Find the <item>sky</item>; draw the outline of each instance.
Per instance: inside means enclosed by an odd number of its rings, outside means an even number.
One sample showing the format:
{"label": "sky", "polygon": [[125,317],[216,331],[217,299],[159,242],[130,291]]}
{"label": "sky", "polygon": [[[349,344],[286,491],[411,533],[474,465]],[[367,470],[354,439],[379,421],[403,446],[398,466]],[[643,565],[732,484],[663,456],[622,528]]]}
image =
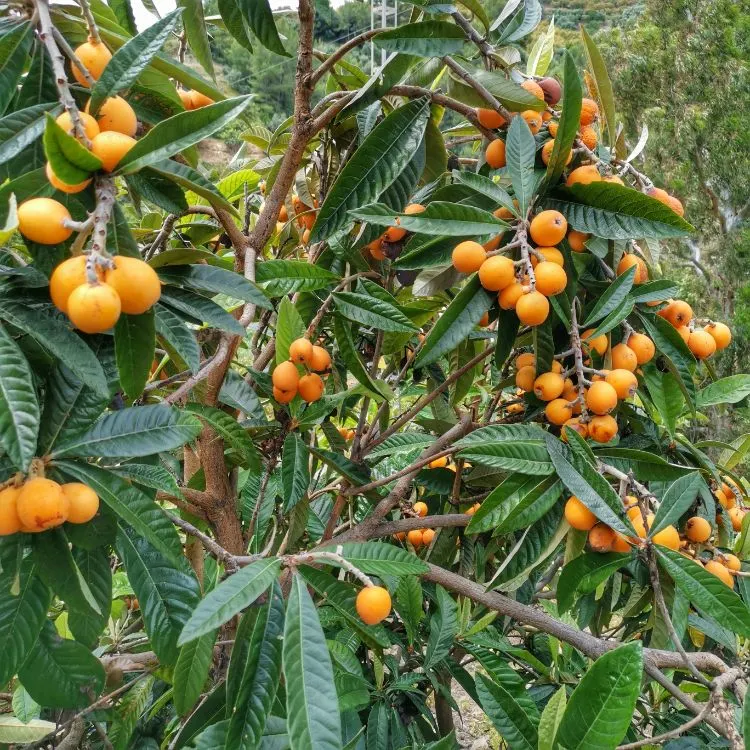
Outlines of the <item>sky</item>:
{"label": "sky", "polygon": [[[131,0],[131,2],[137,26],[141,30],[149,26],[156,20],[155,16],[148,11],[146,9],[140,0]],[[175,0],[152,0],[157,9],[164,15],[176,7]],[[297,3],[296,0],[270,0],[271,7],[275,10],[285,8],[296,8]],[[331,4],[335,7],[342,5],[345,0],[332,0]]]}

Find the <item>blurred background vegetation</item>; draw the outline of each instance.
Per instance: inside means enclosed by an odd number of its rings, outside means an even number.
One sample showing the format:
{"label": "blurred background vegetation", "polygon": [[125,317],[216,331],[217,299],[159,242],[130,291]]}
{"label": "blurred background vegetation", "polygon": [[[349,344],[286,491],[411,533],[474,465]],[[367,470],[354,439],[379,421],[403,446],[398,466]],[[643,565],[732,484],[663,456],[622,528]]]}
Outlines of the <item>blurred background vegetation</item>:
{"label": "blurred background vegetation", "polygon": [[[750,369],[750,133],[746,110],[750,97],[750,0],[542,0],[543,19],[529,46],[554,17],[556,53],[550,73],[560,72],[561,48],[567,47],[583,68],[584,62],[578,29],[581,24],[592,34],[607,60],[628,147],[633,148],[645,125],[648,129],[648,144],[636,163],[660,186],[666,187],[686,205],[686,217],[698,230],[690,240],[669,242],[649,249],[663,273],[681,282],[684,297],[705,315],[729,322],[733,329],[735,345],[711,361],[718,378]],[[219,30],[211,42],[221,82],[230,91],[256,94],[252,117],[271,130],[291,114],[295,59],[278,57],[259,45],[251,56],[226,33]],[[370,26],[370,2],[351,0],[334,9],[328,0],[316,0],[316,48],[326,53]],[[734,413],[730,424],[721,412],[707,415],[714,425],[724,422],[722,440],[742,440],[750,431],[750,411],[747,398]],[[279,31],[287,37],[287,50],[296,50],[295,16],[278,18]],[[370,72],[370,48],[366,45],[349,54],[347,60]],[[497,17],[506,0],[484,0],[490,18]],[[403,3],[399,22],[407,21],[411,7]],[[692,428],[694,439],[700,439],[701,419]],[[216,12],[216,0],[208,0],[208,13]],[[239,131],[224,136],[239,139]]]}

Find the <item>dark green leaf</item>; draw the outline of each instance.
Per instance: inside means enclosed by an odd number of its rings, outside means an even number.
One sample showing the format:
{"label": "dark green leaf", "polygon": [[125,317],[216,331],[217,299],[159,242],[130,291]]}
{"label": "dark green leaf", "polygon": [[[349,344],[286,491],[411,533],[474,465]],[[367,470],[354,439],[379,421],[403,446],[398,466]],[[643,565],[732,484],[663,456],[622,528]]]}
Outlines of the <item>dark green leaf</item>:
{"label": "dark green leaf", "polygon": [[0,113],[5,112],[11,100],[15,95],[17,88],[17,84],[28,58],[33,38],[33,26],[31,22],[26,22],[20,24],[0,37]]}
{"label": "dark green leaf", "polygon": [[179,715],[185,715],[191,710],[199,698],[207,681],[212,660],[217,631],[214,630],[182,646],[174,670],[174,697],[175,709]]}
{"label": "dark green leaf", "polygon": [[291,433],[284,438],[282,457],[282,479],[284,490],[284,508],[286,512],[296,505],[308,491],[310,481],[309,468],[309,454],[304,444],[297,434]]}
{"label": "dark green leaf", "polygon": [[232,415],[220,409],[197,403],[188,403],[184,408],[188,411],[194,413],[207,423],[225,442],[238,456],[243,465],[252,468],[257,468],[260,464],[258,452],[251,437]]}
{"label": "dark green leaf", "polygon": [[349,319],[375,329],[393,332],[416,332],[417,328],[411,322],[398,308],[389,303],[366,294],[342,291],[333,294],[334,303],[338,312]]}
{"label": "dark green leaf", "polygon": [[200,295],[175,287],[166,287],[162,290],[161,303],[192,317],[202,321],[209,325],[236,335],[242,336],[246,333],[242,325],[229,313],[216,303]]}
{"label": "dark green leaf", "polygon": [[430,629],[425,657],[425,669],[435,666],[447,656],[452,648],[455,637],[458,633],[458,612],[456,603],[450,595],[443,587],[438,585],[435,590],[437,605],[437,610],[430,619]]}
{"label": "dark green leaf", "polygon": [[291,746],[298,750],[341,750],[342,745],[340,717],[331,661],[323,630],[320,624],[317,611],[303,580],[298,574],[293,574],[283,640],[283,662],[287,700],[288,731]]}
{"label": "dark green leaf", "polygon": [[46,114],[49,113],[54,117],[58,116],[62,110],[61,105],[51,105],[47,103],[40,103],[18,111],[9,113],[0,119],[0,164],[4,163],[18,155],[35,142],[44,131],[46,123]]}
{"label": "dark green leaf", "polygon": [[[427,572],[427,565],[417,557],[403,548],[380,542],[362,542],[360,543],[345,543],[336,548],[336,552],[365,573],[382,577],[389,576],[417,575]],[[327,563],[337,564],[328,559]]]}
{"label": "dark green leaf", "polygon": [[284,47],[276,28],[271,7],[268,0],[240,0],[241,7],[246,15],[248,24],[253,33],[264,47],[277,54],[289,57],[290,55]]}
{"label": "dark green leaf", "polygon": [[562,614],[569,610],[573,603],[576,593],[586,594],[593,591],[616,571],[630,562],[633,558],[632,554],[590,552],[582,554],[566,564],[561,571],[557,586],[558,612]]}
{"label": "dark green leaf", "polygon": [[537,733],[538,711],[532,699],[526,694],[510,692],[506,686],[494,682],[483,675],[479,673],[476,678],[476,688],[483,708],[492,723],[512,750],[537,750]]}
{"label": "dark green leaf", "polygon": [[184,644],[222,625],[251,604],[273,583],[280,569],[281,563],[277,558],[259,560],[248,565],[222,582],[205,597],[195,608],[180,635],[178,645]]}
{"label": "dark green leaf", "polygon": [[464,32],[455,24],[445,21],[430,20],[402,25],[376,35],[373,41],[379,47],[388,51],[404,53],[422,57],[441,57],[445,55],[451,55],[460,52],[466,40]]}
{"label": "dark green leaf", "polygon": [[338,277],[323,267],[302,261],[284,260],[265,261],[257,266],[256,279],[259,284],[263,284],[266,293],[273,297],[283,296],[293,292],[302,291],[314,291],[328,286],[333,282],[339,281]]}
{"label": "dark green leaf", "polygon": [[605,290],[598,299],[594,307],[588,315],[585,321],[582,325],[588,328],[594,323],[609,315],[619,307],[628,296],[633,284],[637,267],[633,266],[624,273],[618,276]]}
{"label": "dark green leaf", "polygon": [[46,123],[43,139],[45,154],[55,175],[65,183],[74,185],[84,181],[90,177],[91,173],[101,169],[102,161],[90,151],[72,135],[65,132],[49,113],[46,116]]}
{"label": "dark green leaf", "polygon": [[455,444],[460,450],[459,456],[471,462],[500,469],[533,475],[538,477],[551,474],[553,470],[544,442],[546,434],[535,425],[500,425],[481,428]]}
{"label": "dark green leaf", "polygon": [[536,143],[527,123],[522,117],[514,117],[510,123],[506,143],[506,156],[507,170],[510,176],[515,196],[519,203],[518,211],[521,216],[525,215],[537,184],[534,172],[534,166],[536,151]]}
{"label": "dark green leaf", "polygon": [[204,264],[195,264],[183,266],[167,266],[159,270],[159,277],[166,283],[196,290],[200,292],[211,292],[215,294],[223,294],[227,296],[252,303],[265,309],[272,309],[271,303],[259,288],[237,273],[221,268]]}
{"label": "dark green leaf", "polygon": [[230,201],[222,195],[212,182],[205,178],[201,173],[189,166],[170,159],[166,159],[150,166],[144,171],[167,179],[177,184],[185,190],[190,191],[204,198],[211,203],[214,207],[218,206],[236,215],[236,210]]}
{"label": "dark green leaf", "polygon": [[673,524],[687,511],[697,498],[702,488],[708,489],[699,472],[692,472],[679,478],[667,488],[662,497],[654,519],[649,529],[649,538],[668,525]]}
{"label": "dark green leaf", "polygon": [[84,613],[71,609],[68,613],[68,625],[75,638],[85,646],[93,647],[104,629],[109,618],[112,599],[112,574],[108,551],[103,545],[90,550],[79,547],[74,547],[72,552],[75,563],[83,579],[86,583],[100,611],[100,615],[94,615],[91,611]]}
{"label": "dark green leaf", "polygon": [[723,378],[710,384],[698,392],[696,408],[700,410],[706,407],[724,403],[734,404],[746,398],[750,393],[750,375],[739,374]]}
{"label": "dark green leaf", "polygon": [[370,395],[378,401],[382,401],[383,395],[378,388],[377,384],[371,377],[359,357],[354,341],[349,323],[338,317],[333,318],[334,335],[341,356],[350,372],[359,383],[366,388]]}
{"label": "dark green leaf", "polygon": [[214,77],[212,54],[209,43],[202,0],[179,0],[178,6],[184,9],[182,17],[184,31],[191,51],[199,63],[210,76]]}
{"label": "dark green leaf", "polygon": [[140,315],[132,315],[122,314],[115,325],[115,348],[120,382],[123,389],[131,401],[137,399],[142,393],[149,376],[150,369],[153,363],[155,344],[155,331],[154,312],[151,310]]}
{"label": "dark green leaf", "polygon": [[[512,112],[521,112],[529,109],[540,111],[546,106],[544,102],[531,93],[527,91],[519,84],[509,78],[503,72],[488,71],[478,68],[467,68],[468,72],[492,94],[505,107]],[[466,104],[476,107],[488,107],[486,100],[472,87],[451,75],[448,79],[448,94]]]}
{"label": "dark green leaf", "polygon": [[186,363],[191,372],[196,373],[200,365],[200,351],[194,334],[175,313],[165,306],[158,304],[154,307],[155,317],[155,325],[157,334],[168,343]]}

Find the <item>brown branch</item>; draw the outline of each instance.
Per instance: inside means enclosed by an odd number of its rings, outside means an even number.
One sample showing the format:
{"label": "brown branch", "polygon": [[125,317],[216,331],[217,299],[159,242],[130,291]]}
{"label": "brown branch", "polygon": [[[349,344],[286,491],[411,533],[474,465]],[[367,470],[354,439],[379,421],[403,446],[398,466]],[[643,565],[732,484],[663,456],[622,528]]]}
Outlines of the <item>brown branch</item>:
{"label": "brown branch", "polygon": [[489,105],[492,109],[500,114],[509,123],[512,117],[510,113],[492,93],[485,87],[473,76],[452,58],[449,56],[444,56],[442,60],[454,73],[477,92]]}
{"label": "brown branch", "polygon": [[187,533],[200,541],[206,549],[215,557],[225,563],[228,570],[236,570],[237,566],[234,555],[229,552],[209,536],[205,534],[188,522],[175,515],[165,511],[170,520],[177,526]]}
{"label": "brown branch", "polygon": [[366,31],[354,37],[342,45],[333,53],[325,58],[324,62],[315,71],[312,77],[312,82],[313,86],[318,83],[322,76],[350,51],[369,40],[374,36],[383,30],[378,28]]}

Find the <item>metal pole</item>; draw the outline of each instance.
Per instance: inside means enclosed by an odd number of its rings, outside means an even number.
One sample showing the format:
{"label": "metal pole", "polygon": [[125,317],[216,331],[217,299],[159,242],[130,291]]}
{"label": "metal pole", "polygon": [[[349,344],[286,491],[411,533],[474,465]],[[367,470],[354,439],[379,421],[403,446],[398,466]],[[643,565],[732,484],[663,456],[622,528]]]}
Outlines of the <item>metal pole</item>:
{"label": "metal pole", "polygon": [[[384,30],[387,26],[387,0],[381,0],[381,26]],[[381,53],[381,66],[384,66],[386,61],[386,50],[382,48]]]}
{"label": "metal pole", "polygon": [[[374,43],[371,39],[370,44],[370,74],[372,75],[374,72]],[[371,0],[371,32],[375,27],[375,11],[374,6],[375,0]]]}

